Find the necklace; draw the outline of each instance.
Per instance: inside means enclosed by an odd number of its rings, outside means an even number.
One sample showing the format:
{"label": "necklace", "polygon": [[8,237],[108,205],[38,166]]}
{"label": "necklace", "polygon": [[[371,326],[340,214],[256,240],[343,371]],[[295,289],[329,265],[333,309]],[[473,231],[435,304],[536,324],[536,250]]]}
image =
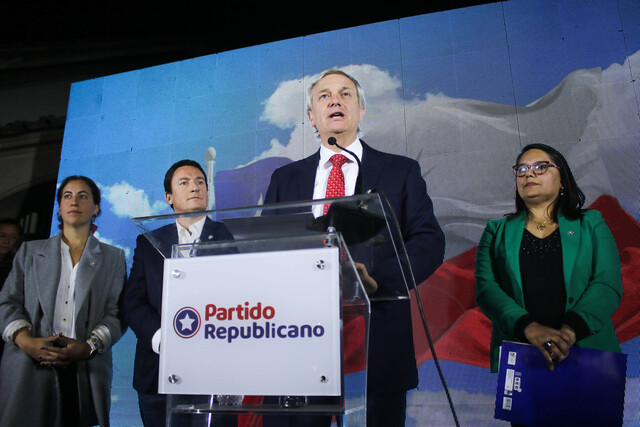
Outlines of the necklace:
{"label": "necklace", "polygon": [[549,221],[550,220],[545,220],[542,222],[541,223],[532,219],[530,220],[536,224],[536,226],[537,230],[542,231],[546,229],[547,228],[547,224]]}
{"label": "necklace", "polygon": [[62,240],[64,240],[70,250],[79,250],[77,249],[83,250],[86,245],[88,238],[86,239],[80,244],[73,246],[69,243],[72,243],[65,238]]}

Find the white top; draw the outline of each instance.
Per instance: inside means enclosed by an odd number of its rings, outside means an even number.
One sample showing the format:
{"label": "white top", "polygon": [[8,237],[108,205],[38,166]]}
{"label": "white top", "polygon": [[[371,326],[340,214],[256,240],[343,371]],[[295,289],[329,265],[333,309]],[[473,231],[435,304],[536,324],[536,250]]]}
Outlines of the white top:
{"label": "white top", "polygon": [[[313,200],[323,199],[325,198],[329,175],[333,165],[329,158],[335,154],[343,154],[350,160],[341,167],[345,178],[345,196],[351,196],[355,193],[355,188],[358,175],[358,163],[351,155],[345,151],[337,153],[321,144],[320,153],[320,159],[316,173],[313,196]],[[363,148],[359,139],[357,139],[345,148],[350,149],[361,161]],[[313,206],[312,210],[315,217],[321,216],[324,205],[318,204]]]}

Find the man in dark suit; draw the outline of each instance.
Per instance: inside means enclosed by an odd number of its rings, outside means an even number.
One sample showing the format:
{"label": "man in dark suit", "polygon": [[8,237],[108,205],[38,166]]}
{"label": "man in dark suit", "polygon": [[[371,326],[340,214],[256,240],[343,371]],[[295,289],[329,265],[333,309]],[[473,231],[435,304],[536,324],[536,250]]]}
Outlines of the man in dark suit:
{"label": "man in dark suit", "polygon": [[[145,236],[140,235],[137,239],[131,272],[125,287],[123,306],[124,317],[137,337],[133,384],[138,394],[141,417],[145,426],[166,426],[166,395],[158,394],[159,355],[164,258]],[[166,201],[173,209],[175,213],[186,213],[206,210],[208,200],[206,174],[197,162],[190,160],[181,160],[173,165],[166,173],[164,183]],[[182,243],[193,243],[197,238],[202,242],[218,240],[232,240],[232,235],[221,223],[215,222],[204,216],[180,217],[175,224],[170,224],[153,231],[155,241],[161,245],[163,252],[167,257],[173,244]]]}
{"label": "man in dark suit", "polygon": [[[331,156],[337,153],[345,155],[349,160],[343,166],[345,195],[353,195],[358,177],[358,166],[353,156],[328,142],[330,138],[335,138],[337,145],[348,149],[361,159],[362,190],[376,189],[387,197],[398,221],[417,284],[431,275],[444,260],[444,235],[433,213],[433,207],[417,162],[406,157],[379,152],[358,139],[359,125],[365,110],[363,93],[359,83],[351,76],[339,70],[327,70],[311,86],[308,92],[308,114],[310,122],[316,129],[322,144],[320,150],[311,156],[278,169],[273,173],[264,204],[301,200],[320,199],[328,197],[327,189],[332,167]],[[372,299],[369,346],[367,393],[367,426],[404,426],[406,418],[406,393],[419,385],[413,340],[409,299],[382,302]],[[371,296],[395,286],[404,286],[401,277],[395,277],[397,272],[382,262],[369,271],[359,271],[364,282],[373,283],[368,289],[376,289]],[[325,417],[307,417],[303,419],[289,418],[289,425],[329,425]],[[317,217],[323,211],[313,210]]]}

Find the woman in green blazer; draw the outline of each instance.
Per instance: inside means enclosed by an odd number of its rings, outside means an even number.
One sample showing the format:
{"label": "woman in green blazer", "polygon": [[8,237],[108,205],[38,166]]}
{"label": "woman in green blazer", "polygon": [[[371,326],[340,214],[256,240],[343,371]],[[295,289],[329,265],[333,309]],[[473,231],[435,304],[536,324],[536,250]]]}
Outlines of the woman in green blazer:
{"label": "woman in green blazer", "polygon": [[499,350],[503,340],[529,343],[537,347],[543,355],[550,369],[567,357],[572,345],[612,351],[622,351],[610,318],[622,299],[621,264],[615,240],[599,212],[583,210],[584,195],[577,185],[566,160],[558,151],[544,144],[532,144],[523,148],[513,169],[516,176],[516,212],[499,219],[489,221],[477,249],[475,271],[477,304],[493,323],[490,351],[491,371],[497,372]]}

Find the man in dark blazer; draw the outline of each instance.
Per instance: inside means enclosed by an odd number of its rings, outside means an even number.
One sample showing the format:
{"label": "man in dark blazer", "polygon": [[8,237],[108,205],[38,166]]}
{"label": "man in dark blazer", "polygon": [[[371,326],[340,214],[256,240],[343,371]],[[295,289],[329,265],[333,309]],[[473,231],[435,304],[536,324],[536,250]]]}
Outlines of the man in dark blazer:
{"label": "man in dark blazer", "polygon": [[[123,306],[124,316],[137,337],[133,384],[138,394],[141,417],[145,426],[166,426],[166,395],[158,395],[159,356],[164,258],[145,236],[139,235],[137,239],[131,272],[125,287]],[[205,172],[197,162],[190,160],[183,160],[174,164],[166,173],[164,183],[166,200],[176,213],[186,213],[206,210],[208,198]],[[152,232],[155,241],[159,243],[165,256],[170,256],[172,244],[183,243],[192,243],[197,237],[202,242],[232,239],[232,235],[221,223],[215,222],[204,216],[198,217],[182,217],[173,224],[166,225]]]}
{"label": "man in dark blazer", "polygon": [[[320,150],[311,156],[279,168],[273,173],[264,204],[324,198],[331,166],[330,157],[337,152],[343,154],[351,160],[342,167],[345,178],[345,195],[353,195],[358,177],[358,164],[350,154],[327,142],[334,137],[338,145],[351,151],[361,159],[361,178],[363,191],[374,189],[385,195],[397,218],[417,284],[430,276],[444,260],[444,235],[433,213],[433,207],[417,162],[406,157],[381,152],[372,148],[358,138],[359,124],[364,115],[364,100],[361,87],[354,78],[339,70],[327,70],[311,86],[308,92],[308,115],[311,123],[316,129],[322,144]],[[404,426],[406,417],[406,392],[418,386],[418,378],[413,339],[409,299],[381,302],[372,298],[369,346],[367,397],[367,426]],[[390,286],[404,286],[402,280],[382,262],[370,271],[361,272],[363,282],[373,280],[380,293]],[[290,425],[329,425],[320,417],[316,417],[318,423],[290,418]]]}

